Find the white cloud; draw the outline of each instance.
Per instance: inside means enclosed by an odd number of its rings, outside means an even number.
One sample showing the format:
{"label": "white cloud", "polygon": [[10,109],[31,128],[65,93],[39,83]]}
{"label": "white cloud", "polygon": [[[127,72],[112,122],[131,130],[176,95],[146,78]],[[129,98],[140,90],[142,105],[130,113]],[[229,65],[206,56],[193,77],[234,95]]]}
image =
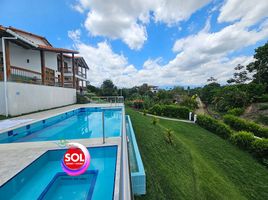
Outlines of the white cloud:
{"label": "white cloud", "polygon": [[236,20],[240,20],[240,23],[245,26],[250,26],[254,24],[260,20],[266,17],[267,19],[268,15],[268,1],[266,0],[260,0],[256,1],[250,0],[227,0],[225,4],[221,7],[220,12],[218,19],[219,22],[232,22]]}
{"label": "white cloud", "polygon": [[69,31],[68,32],[68,37],[75,41],[79,41],[80,40],[81,30],[79,29],[75,29],[77,30]]}
{"label": "white cloud", "polygon": [[223,59],[211,60],[203,64],[199,67],[188,70],[181,69],[178,62],[176,66],[174,59],[165,65],[161,65],[162,58],[153,59],[149,59],[145,61],[141,69],[138,69],[134,66],[128,63],[127,58],[123,55],[117,54],[113,52],[110,45],[106,42],[99,42],[96,47],[79,42],[76,43],[76,47],[80,52],[80,54],[84,57],[90,68],[88,75],[91,84],[99,86],[106,79],[111,79],[118,87],[130,87],[144,83],[163,86],[164,85],[201,85],[205,83],[208,77],[213,76],[218,78],[219,82],[223,83],[232,76],[234,66],[238,64],[246,64],[252,61],[252,57],[243,56],[232,59],[227,58]]}
{"label": "white cloud", "polygon": [[180,21],[182,21],[188,19],[191,15],[193,13],[204,6],[210,2],[212,1],[210,0],[196,0],[198,1],[190,0],[160,0],[158,2],[153,10],[156,22],[157,21],[158,21],[166,23],[170,25],[171,25]]}
{"label": "white cloud", "polygon": [[238,23],[231,25],[224,28],[218,32],[212,33],[205,29],[199,32],[198,34],[189,36],[185,38],[176,41],[173,47],[173,51],[178,53],[175,59],[170,63],[174,65],[179,64],[181,69],[190,69],[198,67],[210,61],[210,60],[224,58],[229,54],[235,51],[251,45],[254,45],[256,42],[267,38],[268,34],[268,28],[267,23],[262,23],[260,30],[255,29],[251,30],[246,29]]}
{"label": "white cloud", "polygon": [[150,12],[156,22],[163,22],[171,25],[187,19],[191,16],[191,14],[205,5],[212,0],[209,0],[154,0],[156,1],[148,0],[111,0],[107,1],[91,0],[81,0],[72,6],[74,9],[81,13],[88,12],[85,22],[85,28],[94,36],[104,36],[113,39],[120,39],[132,49],[139,50],[147,40],[146,24],[150,22]]}

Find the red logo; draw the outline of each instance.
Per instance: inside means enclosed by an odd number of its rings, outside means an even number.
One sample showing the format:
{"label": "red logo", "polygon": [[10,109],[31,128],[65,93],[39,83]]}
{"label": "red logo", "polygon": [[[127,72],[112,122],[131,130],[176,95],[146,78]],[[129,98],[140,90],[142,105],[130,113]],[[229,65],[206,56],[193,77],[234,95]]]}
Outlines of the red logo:
{"label": "red logo", "polygon": [[82,150],[78,148],[72,148],[68,149],[64,156],[63,162],[66,167],[71,170],[77,170],[81,168],[85,163],[85,156]]}

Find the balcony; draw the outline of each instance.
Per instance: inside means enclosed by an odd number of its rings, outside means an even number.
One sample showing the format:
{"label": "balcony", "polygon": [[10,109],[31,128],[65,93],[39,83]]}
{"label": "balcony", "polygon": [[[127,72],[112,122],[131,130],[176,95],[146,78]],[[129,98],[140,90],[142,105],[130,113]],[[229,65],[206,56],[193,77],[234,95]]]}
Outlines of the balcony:
{"label": "balcony", "polygon": [[12,66],[11,65],[10,70],[11,68],[10,73],[9,81],[18,82],[26,83],[37,84],[42,84],[42,77],[41,73],[26,69],[19,67]]}

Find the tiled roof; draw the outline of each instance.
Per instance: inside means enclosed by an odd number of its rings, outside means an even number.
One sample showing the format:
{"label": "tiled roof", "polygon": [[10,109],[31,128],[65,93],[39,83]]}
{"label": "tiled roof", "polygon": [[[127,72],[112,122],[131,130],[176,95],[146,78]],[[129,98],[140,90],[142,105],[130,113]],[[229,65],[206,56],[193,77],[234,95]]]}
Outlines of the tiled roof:
{"label": "tiled roof", "polygon": [[[51,45],[45,37],[34,34],[26,31],[22,30],[9,26],[10,27],[5,27],[0,25],[0,31],[4,31],[7,32],[12,35],[15,35],[23,42],[31,45],[33,49],[37,48],[38,49],[49,51],[60,53],[71,53],[78,54],[79,52],[75,50],[66,49],[62,48],[56,48]],[[46,45],[38,44],[30,39],[25,37],[25,34],[38,39],[42,40]]]}
{"label": "tiled roof", "polygon": [[45,37],[34,34],[26,31],[15,28],[11,26],[10,26],[7,28],[19,34],[20,33],[22,33],[36,38],[40,39],[49,46],[52,46],[49,42]]}
{"label": "tiled roof", "polygon": [[80,53],[78,51],[74,50],[67,49],[61,48],[55,48],[50,46],[38,45],[39,49],[50,51],[62,53],[73,53],[75,54]]}

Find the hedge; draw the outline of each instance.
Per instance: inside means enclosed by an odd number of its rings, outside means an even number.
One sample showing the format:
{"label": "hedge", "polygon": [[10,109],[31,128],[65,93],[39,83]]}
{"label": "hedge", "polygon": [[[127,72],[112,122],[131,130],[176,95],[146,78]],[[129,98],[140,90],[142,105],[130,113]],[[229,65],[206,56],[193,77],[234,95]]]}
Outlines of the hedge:
{"label": "hedge", "polygon": [[253,122],[245,120],[241,118],[231,115],[225,115],[224,118],[224,122],[230,126],[232,128],[237,131],[246,131],[251,132],[256,136],[266,138],[268,138],[268,128],[265,128]]}
{"label": "hedge", "polygon": [[261,162],[267,166],[268,166],[268,139],[260,139],[258,138],[254,140],[251,145],[251,150],[253,154],[257,159],[261,160]]}
{"label": "hedge", "polygon": [[232,131],[229,126],[224,123],[209,116],[205,115],[198,115],[197,118],[197,124],[202,127],[218,135],[223,138],[228,139],[235,145],[242,149],[243,149],[249,152],[257,159],[263,164],[268,167],[268,139],[262,138],[258,138],[254,137],[253,133],[244,131],[241,131],[237,133]]}
{"label": "hedge", "polygon": [[235,108],[228,110],[227,113],[235,116],[239,116],[243,114],[245,110],[244,108]]}
{"label": "hedge", "polygon": [[236,145],[242,149],[249,150],[251,150],[252,142],[255,141],[255,137],[254,136],[251,132],[241,131],[240,132],[233,134],[230,139],[232,143]]}
{"label": "hedge", "polygon": [[211,117],[206,115],[198,115],[197,118],[197,124],[202,127],[218,135],[223,138],[229,138],[231,136],[232,132],[232,131],[229,126],[228,126],[222,122]]}
{"label": "hedge", "polygon": [[189,108],[181,106],[169,105],[161,105],[157,104],[155,105],[149,109],[149,113],[153,114],[158,115],[169,117],[180,118],[184,119],[188,119],[189,114],[190,110]]}

